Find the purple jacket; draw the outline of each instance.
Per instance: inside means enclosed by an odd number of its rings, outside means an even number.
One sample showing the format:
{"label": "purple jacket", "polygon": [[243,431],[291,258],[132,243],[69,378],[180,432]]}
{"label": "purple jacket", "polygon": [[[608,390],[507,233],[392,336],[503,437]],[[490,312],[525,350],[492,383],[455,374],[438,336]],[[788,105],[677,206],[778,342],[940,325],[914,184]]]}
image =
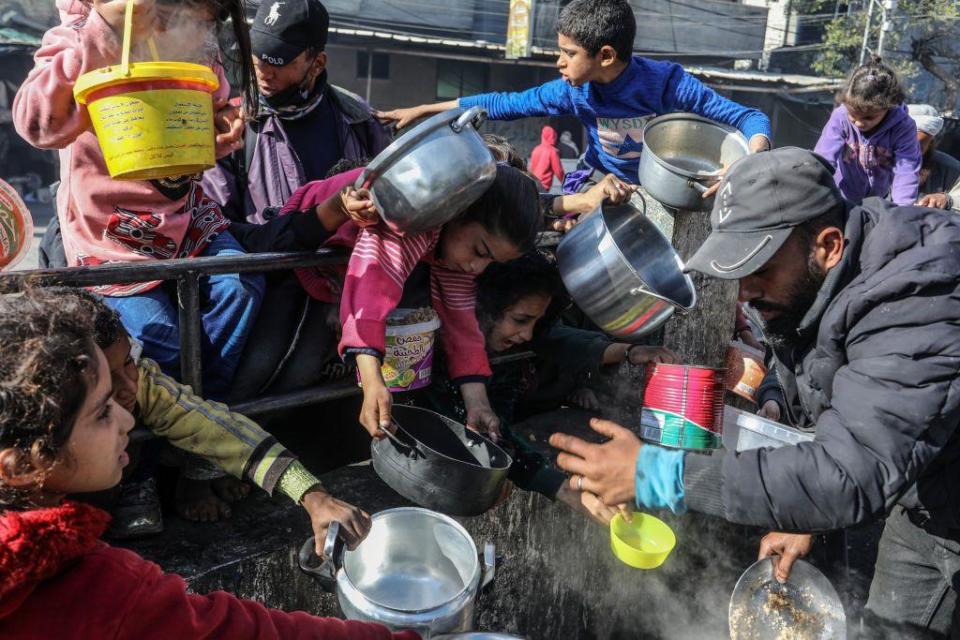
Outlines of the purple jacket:
{"label": "purple jacket", "polygon": [[915,123],[903,105],[893,108],[870,135],[866,136],[849,121],[847,109],[843,104],[834,110],[815,147],[815,152],[826,158],[835,168],[835,179],[844,197],[857,204],[869,196],[888,197],[897,205],[913,205],[918,197],[919,172],[923,163]]}
{"label": "purple jacket", "polygon": [[[266,208],[280,208],[295,190],[307,182],[301,162],[289,141],[281,119],[273,115],[263,115],[246,127],[245,136],[255,136],[255,143],[252,149],[243,149],[220,160],[215,167],[205,172],[202,183],[205,194],[219,203],[225,216],[234,221],[262,224],[269,218],[263,216]],[[330,84],[333,110],[338,117],[339,137],[343,142],[342,158],[356,160],[374,157],[392,141],[387,131],[372,114],[370,106],[358,96]]]}

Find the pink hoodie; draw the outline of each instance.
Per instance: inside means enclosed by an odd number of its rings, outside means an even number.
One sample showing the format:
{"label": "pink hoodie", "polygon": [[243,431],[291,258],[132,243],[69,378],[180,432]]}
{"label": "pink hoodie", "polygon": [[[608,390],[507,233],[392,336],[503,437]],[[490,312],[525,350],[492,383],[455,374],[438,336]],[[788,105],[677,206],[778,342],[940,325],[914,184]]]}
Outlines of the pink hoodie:
{"label": "pink hoodie", "polygon": [[[198,181],[194,181],[186,195],[173,199],[164,195],[152,181],[116,181],[111,179],[86,109],[75,102],[72,91],[77,78],[88,71],[119,63],[122,40],[89,4],[78,0],[57,0],[62,24],[47,31],[35,56],[35,66],[19,89],[13,104],[14,123],[19,135],[38,148],[60,150],[61,182],[57,197],[57,207],[68,265],[77,265],[139,261],[193,256],[202,252],[213,237],[229,225],[216,203],[205,197]],[[108,295],[131,295],[148,290],[160,283],[150,282],[130,285],[97,287],[96,291]],[[229,94],[229,86],[219,65],[220,86],[214,100],[224,100]]]}

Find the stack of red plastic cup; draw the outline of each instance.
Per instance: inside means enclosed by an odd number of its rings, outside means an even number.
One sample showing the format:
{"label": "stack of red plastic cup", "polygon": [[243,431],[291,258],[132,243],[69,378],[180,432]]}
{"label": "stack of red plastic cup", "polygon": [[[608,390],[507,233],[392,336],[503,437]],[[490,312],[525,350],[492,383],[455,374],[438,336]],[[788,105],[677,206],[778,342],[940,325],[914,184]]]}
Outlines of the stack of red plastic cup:
{"label": "stack of red plastic cup", "polygon": [[723,409],[724,405],[724,370],[697,366],[659,364],[648,368],[645,378],[644,403],[642,426],[642,434],[645,439],[667,446],[691,449],[715,449],[721,447]]}

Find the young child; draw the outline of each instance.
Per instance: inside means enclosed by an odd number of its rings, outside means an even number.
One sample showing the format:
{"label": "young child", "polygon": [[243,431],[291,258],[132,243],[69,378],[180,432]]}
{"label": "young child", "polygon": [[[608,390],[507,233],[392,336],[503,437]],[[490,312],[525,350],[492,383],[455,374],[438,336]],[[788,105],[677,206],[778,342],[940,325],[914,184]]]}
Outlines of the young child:
{"label": "young child", "polygon": [[93,340],[92,320],[76,299],[61,299],[49,292],[0,297],[0,407],[0,637],[12,639],[41,638],[137,639],[151,637],[180,638],[293,638],[413,640],[420,636],[412,632],[392,633],[380,625],[277,611],[222,591],[204,595],[187,593],[185,581],[130,551],[109,546],[98,540],[110,521],[107,513],[86,504],[65,500],[65,495],[106,490],[118,483],[128,459],[125,449],[135,419],[116,399],[107,360]]}
{"label": "young child", "polygon": [[[386,318],[400,302],[406,280],[420,261],[430,266],[431,300],[441,322],[440,337],[451,357],[448,368],[466,403],[468,426],[497,435],[499,420],[489,405],[484,381],[491,373],[475,311],[475,279],[491,262],[504,262],[518,257],[533,246],[541,221],[536,183],[522,171],[499,163],[494,181],[483,195],[455,218],[438,229],[416,234],[397,234],[381,221],[361,228],[353,220],[342,225],[325,246],[350,248],[351,256],[345,274],[313,269],[298,269],[298,278],[311,296],[326,303],[340,302],[341,337],[338,348],[341,355],[355,357],[365,396],[359,421],[373,437],[382,437],[381,428],[389,428],[392,399],[381,374],[380,363],[385,347]],[[368,194],[350,189],[362,169],[356,169],[331,179],[306,185],[293,194],[284,211],[308,211],[343,189],[353,201],[364,203],[375,220],[377,212]]]}
{"label": "young child", "polygon": [[[75,102],[72,90],[81,74],[120,62],[125,0],[58,0],[62,24],[47,31],[35,56],[36,64],[17,92],[13,108],[16,131],[35,147],[60,150],[61,179],[57,207],[68,266],[244,253],[242,249],[226,230],[228,225],[217,204],[205,196],[197,175],[151,181],[111,180],[86,107]],[[213,34],[229,20],[238,49],[237,65],[244,95],[252,95],[252,66],[243,0],[200,0],[180,3],[169,0],[130,0],[135,3],[135,57],[142,60],[147,37],[153,35],[162,52],[179,60],[202,61],[216,70],[221,82],[215,96],[218,155],[224,155],[241,143],[242,122],[237,107],[226,106],[229,89]],[[203,391],[209,398],[225,397],[262,295],[263,279],[259,274],[226,274],[208,277],[201,282],[203,333]],[[177,306],[165,287],[156,281],[96,287],[109,305],[119,311],[130,334],[144,346],[144,352],[168,375],[179,376],[179,331]]]}
{"label": "young child", "polygon": [[[495,354],[517,349],[535,351],[535,359],[509,362],[494,367],[488,386],[491,403],[501,421],[501,432],[515,462],[511,468],[510,479],[519,488],[540,493],[578,508],[584,507],[595,517],[608,520],[617,510],[605,509],[591,496],[582,496],[564,484],[565,475],[557,470],[518,433],[511,426],[530,415],[556,409],[568,401],[584,376],[627,360],[634,364],[675,361],[675,355],[667,348],[616,343],[600,332],[580,330],[563,325],[558,318],[568,301],[557,267],[537,251],[508,263],[491,265],[478,279],[477,312],[488,353]],[[414,395],[416,403],[461,422],[466,418],[465,408],[447,372],[443,357],[435,356],[432,384]]]}
{"label": "young child", "polygon": [[851,73],[839,95],[839,106],[834,110],[815,147],[815,152],[827,159],[835,168],[835,179],[844,197],[856,204],[871,196],[888,197],[897,205],[913,205],[917,199],[922,156],[917,138],[917,129],[904,103],[906,96],[896,72],[876,58],[870,62],[857,68]]}
{"label": "young child", "polygon": [[[162,373],[154,362],[144,357],[135,357],[130,340],[117,314],[91,293],[79,289],[55,288],[33,294],[37,298],[50,297],[78,304],[85,316],[92,319],[95,343],[104,353],[112,380],[114,399],[119,405],[136,417],[136,424],[180,449],[203,457],[236,477],[245,479],[269,493],[279,490],[306,509],[312,520],[318,539],[325,538],[328,522],[339,521],[346,531],[347,539],[355,543],[362,539],[369,527],[369,517],[358,508],[333,498],[288,449],[247,417],[229,410],[226,406],[197,397],[190,389]],[[154,502],[155,514],[145,514],[141,503],[127,523],[113,521],[110,534],[125,532],[119,528],[126,525],[128,531],[152,522],[162,526],[158,499]],[[227,505],[216,505],[212,511],[189,519],[213,520],[230,514]],[[122,503],[117,505],[121,515],[130,508]]]}
{"label": "young child", "polygon": [[557,63],[561,78],[520,93],[487,93],[446,102],[380,113],[378,117],[394,122],[401,128],[421,117],[456,107],[482,106],[492,120],[510,120],[529,116],[576,115],[588,131],[587,148],[583,158],[585,171],[571,172],[564,186],[564,192],[576,192],[589,181],[591,172],[612,173],[627,183],[637,184],[643,125],[652,117],[678,111],[693,112],[737,128],[748,138],[752,151],[769,149],[771,132],[769,119],[760,111],[744,107],[721,96],[685,72],[680,65],[632,56],[636,27],[635,16],[628,0],[574,0],[561,10],[557,28],[560,53]]}

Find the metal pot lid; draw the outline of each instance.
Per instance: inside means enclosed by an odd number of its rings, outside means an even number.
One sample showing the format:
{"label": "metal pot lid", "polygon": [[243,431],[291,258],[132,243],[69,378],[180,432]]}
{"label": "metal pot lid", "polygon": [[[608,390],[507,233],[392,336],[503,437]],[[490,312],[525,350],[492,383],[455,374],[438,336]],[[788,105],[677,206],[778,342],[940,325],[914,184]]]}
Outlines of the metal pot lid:
{"label": "metal pot lid", "polygon": [[688,121],[716,128],[741,139],[745,147],[749,149],[748,142],[741,132],[735,128],[692,113],[680,112],[656,117],[648,121],[644,127],[642,136],[644,142],[643,153],[648,153],[655,162],[676,175],[698,181],[716,181],[722,174],[722,169],[707,174],[686,170],[670,163],[659,156],[647,143],[648,133],[659,126],[673,122],[682,121]]}
{"label": "metal pot lid", "polygon": [[[376,177],[387,171],[393,163],[406,154],[423,139],[438,130],[448,127],[455,133],[461,132],[450,126],[469,110],[458,107],[432,116],[401,135],[378,154],[366,167],[355,183],[356,188],[369,187]],[[474,106],[474,110],[484,118],[486,112]],[[480,122],[474,122],[475,128]]]}

